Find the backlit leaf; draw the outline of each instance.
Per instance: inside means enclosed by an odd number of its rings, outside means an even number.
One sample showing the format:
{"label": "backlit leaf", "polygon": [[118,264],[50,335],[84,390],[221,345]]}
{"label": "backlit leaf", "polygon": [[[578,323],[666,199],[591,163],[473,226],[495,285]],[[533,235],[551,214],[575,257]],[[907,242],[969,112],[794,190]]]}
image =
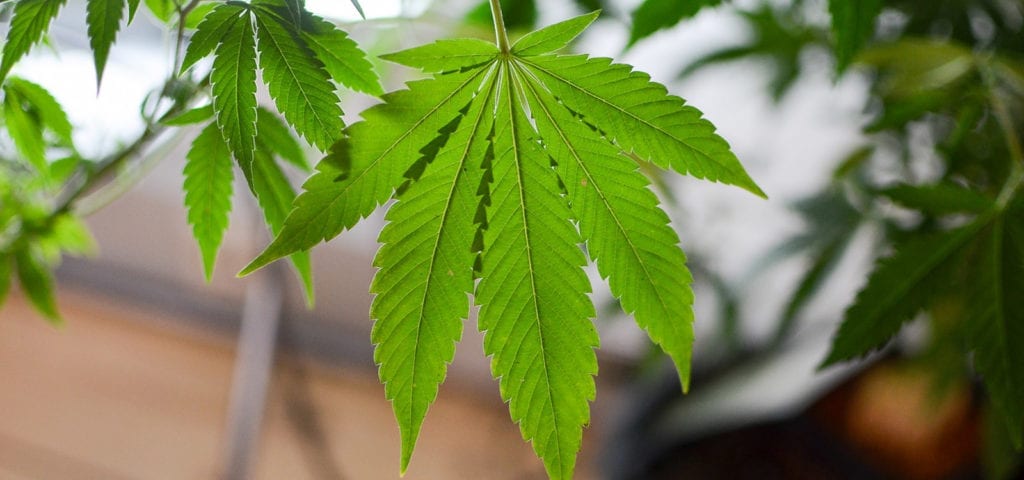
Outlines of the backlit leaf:
{"label": "backlit leaf", "polygon": [[289,124],[312,144],[322,151],[327,151],[343,129],[342,112],[328,74],[319,60],[300,41],[296,32],[289,30],[295,27],[269,8],[253,8],[254,18],[259,38],[258,46],[260,67],[271,96]]}
{"label": "backlit leaf", "polygon": [[231,155],[215,123],[210,123],[193,142],[186,159],[184,178],[185,205],[188,211],[188,223],[192,225],[193,233],[201,251],[206,281],[211,280],[218,251],[228,225],[228,216],[231,209],[233,166]]}
{"label": "backlit leaf", "polygon": [[121,25],[121,21],[124,17],[126,4],[124,0],[88,0],[86,20],[88,27],[87,31],[90,41],[90,45],[93,51],[97,82],[97,89],[99,89],[110,49],[114,42]]}
{"label": "backlit leaf", "polygon": [[15,63],[28,53],[32,46],[40,41],[48,30],[51,22],[57,15],[67,0],[20,0],[14,6],[11,24],[4,43],[2,60],[0,60],[0,83],[4,80]]}

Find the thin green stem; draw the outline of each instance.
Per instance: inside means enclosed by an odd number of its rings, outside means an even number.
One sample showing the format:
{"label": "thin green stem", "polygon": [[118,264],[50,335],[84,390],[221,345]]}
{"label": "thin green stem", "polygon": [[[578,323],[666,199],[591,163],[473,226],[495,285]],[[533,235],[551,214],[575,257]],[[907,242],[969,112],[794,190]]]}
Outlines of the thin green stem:
{"label": "thin green stem", "polygon": [[510,45],[507,32],[504,21],[500,3],[500,0],[490,0],[490,4],[494,21],[497,42],[500,52],[507,55],[510,51]]}

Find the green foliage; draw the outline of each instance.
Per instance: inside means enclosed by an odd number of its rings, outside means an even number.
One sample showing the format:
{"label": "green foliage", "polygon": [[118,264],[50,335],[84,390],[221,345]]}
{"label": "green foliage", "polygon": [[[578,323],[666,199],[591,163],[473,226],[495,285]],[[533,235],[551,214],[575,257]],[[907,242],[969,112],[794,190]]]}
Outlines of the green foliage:
{"label": "green foliage", "polygon": [[188,211],[188,222],[193,226],[193,233],[199,245],[202,254],[204,271],[207,281],[211,280],[217,253],[228,225],[228,216],[231,209],[232,184],[233,176],[231,155],[215,124],[211,123],[198,135],[186,157],[187,161],[184,174],[185,205]]}
{"label": "green foliage", "polygon": [[241,273],[246,274],[284,255],[305,251],[349,228],[390,198],[399,200],[389,210],[375,264],[379,269],[371,289],[377,296],[373,305],[375,356],[402,433],[402,471],[407,467],[423,419],[443,380],[469,310],[467,294],[474,293],[481,308],[478,327],[485,333],[485,348],[511,414],[553,478],[571,478],[594,391],[596,333],[590,320],[595,314],[586,294],[591,290],[582,268],[587,261],[579,247],[582,242],[624,307],[675,360],[684,385],[688,384],[692,334],[690,276],[677,240],[637,164],[637,158],[761,193],[702,114],[631,68],[602,59],[551,54],[571,41],[597,16],[591,13],[526,35],[507,52],[475,40],[444,40],[384,57],[435,74],[430,79],[408,83],[409,89],[384,95],[384,102],[363,112],[364,121],[351,125],[308,181],[276,240]]}
{"label": "green foliage", "polygon": [[162,124],[169,126],[185,126],[203,122],[208,120],[215,115],[212,104],[209,104],[204,106],[195,108],[162,120]]}
{"label": "green foliage", "polygon": [[341,117],[342,113],[330,82],[330,75],[321,63],[301,41],[291,22],[282,16],[284,6],[270,1],[254,2],[253,15],[259,37],[259,58],[264,80],[279,110],[283,112],[287,121],[314,146],[326,151],[344,127]]}
{"label": "green foliage", "polygon": [[952,277],[964,253],[964,248],[991,220],[991,216],[984,216],[970,224],[952,231],[923,238],[916,238],[896,247],[896,254],[880,261],[854,302],[845,313],[846,319],[835,336],[831,351],[822,366],[855,358],[881,347],[913,316],[928,306],[939,293],[949,290],[954,282]]}
{"label": "green foliage", "polygon": [[967,282],[968,294],[965,322],[968,348],[973,352],[975,367],[983,379],[997,413],[1004,419],[1013,445],[1019,450],[1024,447],[1024,379],[1024,316],[1024,306],[1021,302],[1021,294],[1024,290],[1024,225],[1021,221],[1024,210],[1019,208],[1004,217],[999,217],[980,234]]}
{"label": "green foliage", "polygon": [[[537,0],[499,0],[503,12],[506,27],[513,30],[528,30],[534,28],[538,19]],[[466,21],[482,26],[491,26],[491,8],[488,0],[482,0],[466,16]]]}
{"label": "green foliage", "polygon": [[72,125],[62,107],[50,93],[40,86],[27,80],[15,77],[9,77],[4,84],[5,93],[15,95],[22,103],[23,108],[27,107],[29,113],[38,119],[37,127],[41,130],[45,129],[54,133],[59,141],[67,145],[72,144]]}
{"label": "green foliage", "polygon": [[719,5],[722,0],[645,0],[632,14],[632,25],[628,44],[632,45],[660,30],[672,27],[687,18],[691,18],[704,8]]}
{"label": "green foliage", "polygon": [[17,61],[27,54],[31,47],[40,41],[48,30],[51,21],[56,17],[66,0],[20,0],[15,4],[10,29],[7,35],[0,62],[0,81],[6,78],[11,69]]}
{"label": "green foliage", "polygon": [[883,4],[882,0],[829,0],[829,10],[832,21],[832,28],[835,38],[836,71],[841,72],[847,68],[861,48],[868,42],[874,32],[876,19],[881,12]]}
{"label": "green foliage", "polygon": [[255,156],[256,118],[256,52],[251,21],[243,8],[232,4],[225,4],[222,8],[229,8],[235,13],[226,24],[220,43],[216,48],[211,77],[213,105],[218,125],[229,148],[251,186],[252,182],[252,165]]}
{"label": "green foliage", "polygon": [[301,34],[302,41],[313,51],[316,57],[335,81],[354,90],[378,97],[384,93],[377,75],[365,54],[347,34],[330,23],[314,15],[305,15],[303,20],[305,24]]}
{"label": "green foliage", "polygon": [[806,46],[821,43],[820,34],[810,27],[797,21],[792,13],[764,3],[757,8],[749,11],[738,11],[739,18],[744,21],[751,32],[750,41],[744,44],[733,46],[710,52],[687,65],[679,74],[679,78],[684,78],[708,66],[750,58],[766,61],[772,69],[772,77],[768,88],[776,102],[787,92],[797,79],[801,71],[801,55]]}
{"label": "green foliage", "polygon": [[94,53],[94,58],[97,82],[97,88],[99,88],[110,49],[115,40],[125,13],[126,0],[88,0],[86,20],[88,27],[87,31],[90,41],[90,45]]}
{"label": "green foliage", "polygon": [[54,282],[50,272],[37,253],[30,247],[25,247],[14,252],[18,281],[31,302],[51,323],[59,325],[62,321],[57,309],[54,293]]}
{"label": "green foliage", "polygon": [[939,183],[931,185],[911,185],[903,184],[881,190],[879,193],[891,199],[902,206],[935,215],[943,215],[957,213],[981,213],[994,207],[993,200],[965,187],[949,183]]}

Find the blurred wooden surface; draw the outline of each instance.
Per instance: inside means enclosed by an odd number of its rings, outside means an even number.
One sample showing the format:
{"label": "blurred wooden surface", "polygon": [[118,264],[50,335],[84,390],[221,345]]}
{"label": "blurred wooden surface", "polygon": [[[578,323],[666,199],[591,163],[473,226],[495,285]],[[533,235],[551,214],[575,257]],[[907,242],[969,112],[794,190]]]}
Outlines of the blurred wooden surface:
{"label": "blurred wooden surface", "polygon": [[[67,326],[56,329],[43,322],[16,293],[0,311],[0,479],[217,479],[233,356],[232,340],[182,326],[166,315],[63,289],[59,298]],[[325,368],[280,356],[270,395],[256,472],[259,479],[398,479],[399,437],[392,413],[373,372],[354,369]],[[482,399],[444,388],[428,416],[406,479],[544,479],[543,469],[497,399],[497,385],[493,399]],[[590,477],[582,466],[579,478]]]}

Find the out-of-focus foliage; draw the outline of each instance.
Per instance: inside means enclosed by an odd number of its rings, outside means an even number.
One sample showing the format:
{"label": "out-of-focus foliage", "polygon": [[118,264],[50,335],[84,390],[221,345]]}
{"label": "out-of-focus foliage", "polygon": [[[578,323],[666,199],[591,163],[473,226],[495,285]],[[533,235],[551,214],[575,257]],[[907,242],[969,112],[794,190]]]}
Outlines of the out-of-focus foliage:
{"label": "out-of-focus foliage", "polygon": [[[777,98],[786,93],[804,70],[803,52],[810,47],[832,52],[839,75],[863,75],[873,95],[866,107],[872,118],[864,128],[866,145],[837,166],[835,180],[822,192],[796,205],[805,222],[806,231],[781,245],[761,264],[763,268],[786,256],[805,255],[809,261],[781,315],[775,341],[783,340],[797,327],[802,307],[815,296],[857,232],[876,231],[874,242],[882,258],[846,314],[825,364],[858,358],[888,344],[909,320],[925,318],[932,338],[921,354],[930,359],[937,378],[965,377],[973,369],[986,388],[993,418],[1005,434],[988,435],[991,452],[1021,449],[1024,430],[1024,352],[1024,271],[1022,231],[1024,227],[1024,157],[1021,142],[1024,120],[1024,4],[1003,0],[892,1],[834,1],[828,3],[831,24],[818,24],[808,12],[810,2],[764,2],[747,10],[734,10],[751,28],[751,42],[711,53],[683,69],[684,76],[725,61],[769,58],[774,71],[769,91]],[[925,130],[933,140],[924,156],[912,134]],[[920,177],[922,163],[937,174]]]}

